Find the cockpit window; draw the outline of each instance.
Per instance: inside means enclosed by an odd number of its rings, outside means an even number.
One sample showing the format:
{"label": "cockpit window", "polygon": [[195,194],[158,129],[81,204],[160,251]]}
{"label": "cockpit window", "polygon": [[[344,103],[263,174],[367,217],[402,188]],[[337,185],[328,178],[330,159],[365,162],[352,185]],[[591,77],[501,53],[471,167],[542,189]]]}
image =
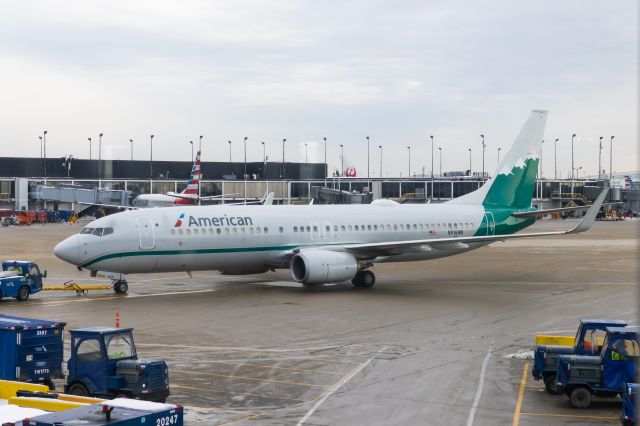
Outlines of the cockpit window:
{"label": "cockpit window", "polygon": [[115,231],[112,227],[100,228],[94,228],[86,227],[81,230],[80,234],[91,234],[97,236],[103,236],[111,234]]}

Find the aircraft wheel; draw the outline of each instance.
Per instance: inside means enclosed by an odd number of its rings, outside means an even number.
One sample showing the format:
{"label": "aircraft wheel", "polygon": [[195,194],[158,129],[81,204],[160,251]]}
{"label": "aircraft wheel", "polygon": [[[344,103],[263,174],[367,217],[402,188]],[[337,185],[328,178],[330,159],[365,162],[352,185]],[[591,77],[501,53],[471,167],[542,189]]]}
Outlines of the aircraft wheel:
{"label": "aircraft wheel", "polygon": [[128,284],[126,280],[119,280],[114,283],[113,288],[114,291],[119,294],[123,294],[127,293],[128,289]]}
{"label": "aircraft wheel", "polygon": [[28,286],[21,286],[18,291],[16,298],[19,301],[26,301],[29,297],[30,294]]}
{"label": "aircraft wheel", "polygon": [[357,272],[356,276],[352,279],[352,283],[354,287],[361,288],[368,288],[372,287],[375,283],[376,279],[374,273],[368,270]]}
{"label": "aircraft wheel", "polygon": [[577,387],[570,392],[569,396],[571,404],[573,407],[582,409],[587,408],[590,406],[592,398],[591,392],[587,389],[583,387]]}
{"label": "aircraft wheel", "polygon": [[544,382],[545,388],[548,393],[552,395],[559,395],[563,392],[558,388],[556,380],[556,374],[550,374],[545,376],[543,380]]}
{"label": "aircraft wheel", "polygon": [[77,382],[72,384],[69,388],[67,393],[71,395],[82,396],[89,396],[89,392],[85,385],[81,383]]}

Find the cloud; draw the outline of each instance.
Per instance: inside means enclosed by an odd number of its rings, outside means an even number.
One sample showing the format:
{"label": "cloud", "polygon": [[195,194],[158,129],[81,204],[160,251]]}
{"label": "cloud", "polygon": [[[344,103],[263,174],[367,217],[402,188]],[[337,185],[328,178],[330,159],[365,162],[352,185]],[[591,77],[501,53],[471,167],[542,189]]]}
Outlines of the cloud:
{"label": "cloud", "polygon": [[[226,150],[226,140],[250,136],[250,159],[262,159],[260,140],[266,140],[274,158],[278,157],[277,143],[285,136],[291,141],[328,140],[329,159],[335,159],[341,142],[357,169],[365,169],[364,136],[385,147],[385,167],[394,175],[406,169],[405,146],[412,145],[412,170],[431,167],[429,134],[443,150],[444,170],[463,170],[468,165],[467,148],[472,147],[475,164],[480,164],[480,133],[487,134],[487,158],[494,160],[498,147],[507,150],[532,108],[550,109],[547,139],[562,138],[557,154],[563,170],[568,167],[566,136],[577,132],[584,142],[575,156],[586,171],[597,172],[597,137],[616,133],[615,161],[619,169],[637,169],[637,3],[627,0],[612,5],[594,1],[518,3],[494,0],[486,2],[362,1],[297,2],[292,0],[215,2],[192,0],[178,3],[167,1],[105,2],[69,1],[16,3],[4,8],[0,21],[0,62],[4,99],[0,104],[4,124],[0,131],[0,142],[11,155],[37,155],[37,144],[31,143],[45,126],[50,132],[50,153],[80,153],[86,137],[104,131],[106,144],[121,145],[124,157],[129,137],[143,142],[151,132],[157,136],[153,152],[160,158],[191,157],[187,141],[202,133],[206,135],[204,158],[210,161]],[[552,173],[551,162],[543,161],[546,174]],[[136,145],[136,155],[144,155],[142,142]],[[297,151],[297,160],[304,160],[304,152]]]}

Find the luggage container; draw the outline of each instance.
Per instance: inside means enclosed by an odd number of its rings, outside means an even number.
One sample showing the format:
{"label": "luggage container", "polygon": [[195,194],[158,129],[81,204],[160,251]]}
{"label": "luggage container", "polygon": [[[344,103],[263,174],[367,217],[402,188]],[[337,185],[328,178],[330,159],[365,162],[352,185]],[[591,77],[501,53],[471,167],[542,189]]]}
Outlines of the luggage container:
{"label": "luggage container", "polygon": [[0,374],[0,379],[46,384],[50,389],[54,389],[52,378],[64,378],[62,370],[63,356],[63,339],[66,323],[1,315],[0,316]]}

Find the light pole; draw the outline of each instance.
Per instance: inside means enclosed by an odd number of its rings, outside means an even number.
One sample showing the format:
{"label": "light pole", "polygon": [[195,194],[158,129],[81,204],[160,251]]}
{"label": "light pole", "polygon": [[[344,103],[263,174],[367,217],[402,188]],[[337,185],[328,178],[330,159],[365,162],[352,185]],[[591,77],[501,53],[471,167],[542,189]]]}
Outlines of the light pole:
{"label": "light pole", "polygon": [[602,145],[602,143],[603,138],[601,135],[599,138],[599,149],[598,168],[598,178],[600,181],[601,177],[601,173],[602,171],[601,164]]}
{"label": "light pole", "polygon": [[380,153],[380,179],[382,180],[383,175],[382,162],[382,145],[379,145]]}
{"label": "light pole", "polygon": [[129,139],[130,145],[130,150],[131,162],[133,159],[133,139]]}
{"label": "light pole", "polygon": [[434,139],[433,135],[430,135],[431,143],[431,179],[433,182],[434,178]]}
{"label": "light pole", "polygon": [[99,156],[98,160],[101,161],[101,140],[103,136],[103,133],[100,133],[99,136],[99,149],[98,156]]}
{"label": "light pole", "polygon": [[327,163],[327,138],[325,137],[323,137],[324,143],[324,177],[325,175],[324,183],[325,188],[327,185],[327,176],[328,172]]}
{"label": "light pole", "polygon": [[556,179],[558,178],[557,173],[557,143],[559,140],[557,137],[554,142],[554,179]]}
{"label": "light pole", "polygon": [[[285,175],[285,148],[286,138],[283,138],[282,143],[282,175],[283,181],[284,183]],[[283,195],[284,197],[284,192]]]}
{"label": "light pole", "polygon": [[191,161],[193,164],[194,158],[193,145],[193,141],[192,140],[190,141],[189,142],[191,146]]}
{"label": "light pole", "polygon": [[439,177],[442,178],[442,147],[439,147]]}
{"label": "light pole", "polygon": [[90,151],[89,154],[90,154],[89,157],[90,161],[92,158],[92,138],[88,137],[90,138],[88,138]]}
{"label": "light pole", "polygon": [[539,178],[542,179],[543,177],[543,148],[544,140],[541,141],[540,155],[539,174]]}
{"label": "light pole", "polygon": [[98,170],[99,174],[99,178],[102,178],[102,171],[103,169],[101,159],[101,142],[103,135],[103,133],[99,133],[99,148],[98,146],[99,151],[98,153],[99,157]]}
{"label": "light pole", "polygon": [[481,135],[482,141],[482,176],[481,178],[484,183],[485,169],[485,147],[486,149],[485,141],[485,137],[482,133]]}
{"label": "light pole", "polygon": [[575,177],[574,172],[575,171],[574,166],[574,141],[576,134],[572,134],[571,141],[571,197],[573,197],[574,189],[574,181]]}
{"label": "light pole", "polygon": [[199,143],[198,152],[202,151],[201,150],[202,143],[203,137],[203,135],[200,135],[199,138]]}
{"label": "light pole", "polygon": [[[150,179],[153,179],[153,140],[154,136],[152,133],[150,136]],[[151,192],[151,187],[150,190]]]}
{"label": "light pole", "polygon": [[344,155],[343,144],[340,144],[341,152],[341,167],[340,176],[342,176],[344,172]]}
{"label": "light pole", "polygon": [[407,146],[408,152],[408,177],[410,180],[411,176],[411,147],[409,146]]}
{"label": "light pole", "polygon": [[244,149],[244,203],[246,206],[247,190],[247,159],[246,154],[247,156],[246,145],[248,137],[244,137],[243,143]]}
{"label": "light pole", "polygon": [[473,176],[472,175],[472,149],[470,148],[468,148],[469,154],[469,177]]}
{"label": "light pole", "polygon": [[370,191],[370,171],[369,173],[370,167],[370,152],[369,148],[370,144],[370,140],[369,136],[366,136],[367,144],[367,184]]}
{"label": "light pole", "polygon": [[233,162],[232,161],[232,141],[230,140],[228,140],[229,148],[229,163]]}
{"label": "light pole", "polygon": [[43,169],[43,176],[44,174],[44,165],[43,148],[43,138],[40,134],[39,138],[40,142],[40,156],[41,162]]}
{"label": "light pole", "polygon": [[580,170],[584,167],[580,166],[576,169],[576,177],[579,181],[579,174]]}
{"label": "light pole", "polygon": [[575,168],[574,167],[574,140],[576,136],[576,134],[572,134],[571,139],[571,162],[572,174],[571,176],[572,180],[575,178],[574,173]]}
{"label": "light pole", "polygon": [[47,164],[46,141],[47,130],[44,130],[43,133],[43,149],[44,169],[44,177],[46,183],[47,173]]}
{"label": "light pole", "polygon": [[246,154],[247,156],[246,145],[248,137],[244,137],[243,143],[244,149],[244,178],[246,181],[247,175],[247,159]]}
{"label": "light pole", "polygon": [[[613,174],[612,163],[612,148],[613,140],[615,136],[611,136],[610,139],[610,170],[609,168],[610,174],[610,182],[611,182]],[[45,155],[46,153],[46,144],[45,146]],[[610,184],[611,186],[611,183]]]}
{"label": "light pole", "polygon": [[305,164],[309,163],[308,162],[308,145],[305,141],[304,146],[305,144]]}
{"label": "light pole", "polygon": [[266,145],[264,141],[261,142],[261,143],[263,147],[263,177],[266,178]]}
{"label": "light pole", "polygon": [[499,167],[500,161],[500,155],[501,147],[498,147],[497,150],[498,157],[497,162]]}

